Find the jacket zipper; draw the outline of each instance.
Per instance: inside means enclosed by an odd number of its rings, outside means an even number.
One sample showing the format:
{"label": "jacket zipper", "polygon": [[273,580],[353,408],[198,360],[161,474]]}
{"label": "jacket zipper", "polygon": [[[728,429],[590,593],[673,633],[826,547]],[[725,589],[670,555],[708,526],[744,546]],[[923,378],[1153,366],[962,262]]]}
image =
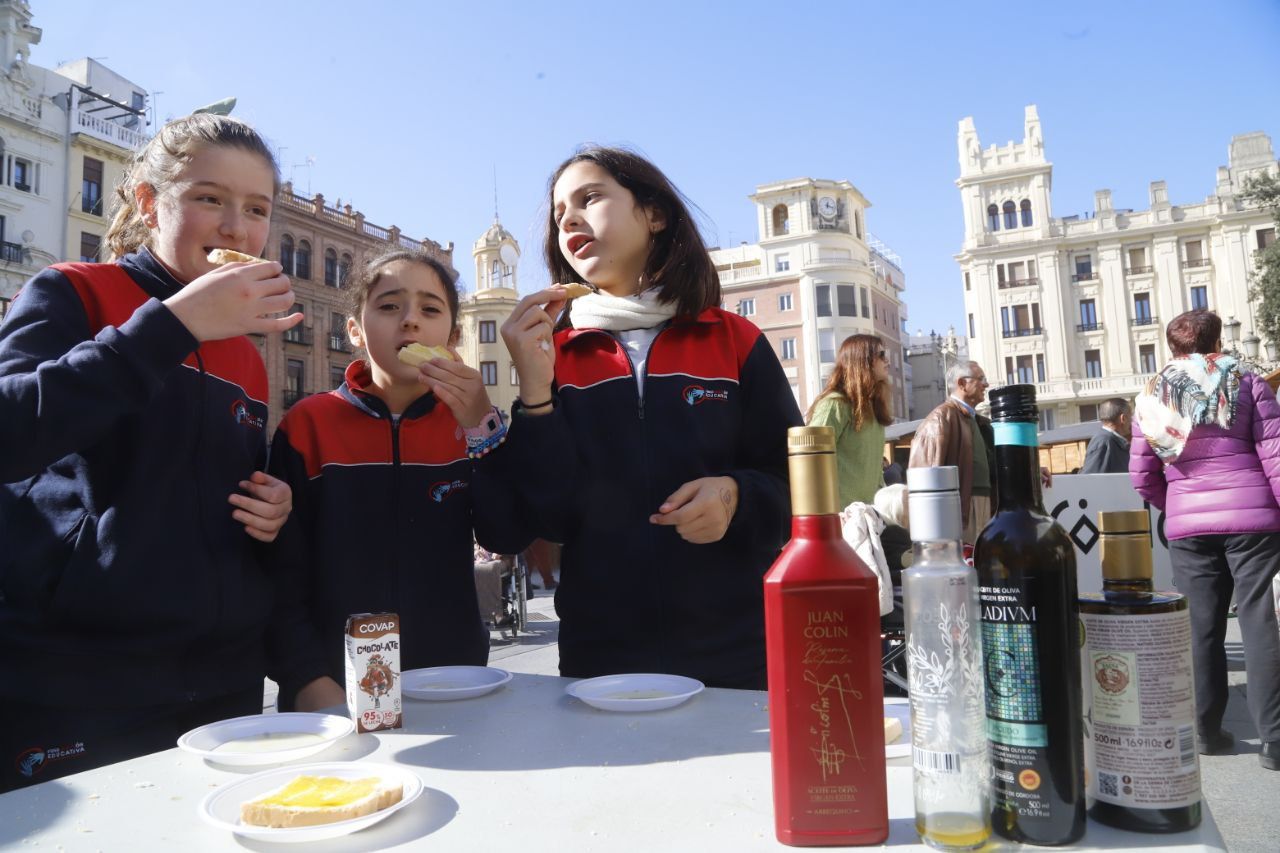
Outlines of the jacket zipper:
{"label": "jacket zipper", "polygon": [[[400,509],[404,504],[401,498],[401,477],[400,428],[400,419],[388,414],[391,428],[393,475],[393,505],[396,509],[394,514],[395,522],[395,535],[394,542],[401,542],[401,520]],[[395,563],[395,578],[396,594],[393,600],[400,601],[402,591],[400,587],[401,570],[398,553]]]}

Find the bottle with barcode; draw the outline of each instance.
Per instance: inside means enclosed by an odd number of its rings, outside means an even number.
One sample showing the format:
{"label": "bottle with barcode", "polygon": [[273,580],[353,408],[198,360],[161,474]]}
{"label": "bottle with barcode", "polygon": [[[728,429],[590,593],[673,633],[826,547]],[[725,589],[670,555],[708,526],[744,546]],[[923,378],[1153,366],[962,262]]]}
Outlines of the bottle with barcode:
{"label": "bottle with barcode", "polygon": [[1080,595],[1080,610],[1085,633],[1084,673],[1086,686],[1085,746],[1090,816],[1101,823],[1127,830],[1160,833],[1185,831],[1198,826],[1201,820],[1201,788],[1194,730],[1195,712],[1192,667],[1191,630],[1187,598],[1179,593],[1154,591],[1152,576],[1152,548],[1147,511],[1099,512],[1103,592]]}
{"label": "bottle with barcode", "polygon": [[1039,845],[1069,845],[1083,836],[1086,826],[1078,597],[1074,544],[1043,506],[1038,448],[1038,413],[1034,385],[1022,384],[995,389],[989,393],[997,466],[997,508],[994,516],[978,537],[973,555],[979,580],[985,679],[986,712],[992,764],[992,826],[995,833],[1010,840]]}
{"label": "bottle with barcode", "polygon": [[942,850],[968,850],[982,847],[991,835],[989,782],[991,771],[986,730],[977,575],[962,558],[962,526],[957,467],[950,466],[908,469],[909,517],[914,562],[902,575],[907,647],[916,830],[927,845]]}

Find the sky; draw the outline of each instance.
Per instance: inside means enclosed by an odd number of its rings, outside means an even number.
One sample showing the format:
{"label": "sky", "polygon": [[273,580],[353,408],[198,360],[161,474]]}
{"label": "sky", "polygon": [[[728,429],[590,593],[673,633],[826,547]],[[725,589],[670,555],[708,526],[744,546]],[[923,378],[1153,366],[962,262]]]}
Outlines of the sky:
{"label": "sky", "polygon": [[528,293],[548,281],[540,255],[549,174],[582,143],[624,144],[651,158],[701,210],[708,245],[728,246],[758,239],[752,193],[757,185],[798,177],[850,180],[872,202],[867,228],[903,258],[910,331],[962,327],[962,289],[955,257],[964,235],[957,178],[957,122],[973,115],[983,147],[1021,139],[1024,106],[1038,105],[1047,159],[1054,164],[1052,206],[1055,217],[1093,210],[1093,191],[1109,187],[1116,208],[1147,208],[1149,182],[1166,179],[1171,203],[1193,203],[1210,194],[1232,135],[1261,130],[1280,138],[1280,0],[979,4],[947,2],[776,2],[698,0],[581,4],[561,2],[418,2],[298,0],[177,4],[170,0],[114,0],[104,15],[102,0],[29,0],[43,34],[30,59],[45,68],[88,55],[153,93],[160,120],[234,94],[237,114],[251,122],[281,151],[282,173],[299,191],[351,203],[372,222],[455,246],[454,260],[466,288],[473,286],[472,244],[494,220],[495,177],[501,220],[521,244],[520,285]]}

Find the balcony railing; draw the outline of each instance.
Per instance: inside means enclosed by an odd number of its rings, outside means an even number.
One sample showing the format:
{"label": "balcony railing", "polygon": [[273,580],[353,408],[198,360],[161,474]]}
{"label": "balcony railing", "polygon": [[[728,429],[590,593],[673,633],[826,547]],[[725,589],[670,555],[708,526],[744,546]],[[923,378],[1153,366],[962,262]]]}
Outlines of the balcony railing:
{"label": "balcony railing", "polygon": [[1129,267],[1126,271],[1126,275],[1135,275],[1148,274],[1153,271],[1153,266],[1148,265],[1146,266],[1135,266]]}
{"label": "balcony railing", "polygon": [[1158,318],[1154,316],[1140,316],[1132,319],[1131,322],[1131,326],[1138,327],[1158,324]]}
{"label": "balcony railing", "polygon": [[1207,267],[1211,265],[1211,260],[1208,258],[1201,258],[1197,259],[1188,259],[1182,261],[1182,268],[1194,268]]}
{"label": "balcony railing", "polygon": [[1078,282],[1098,279],[1098,273],[1095,271],[1090,271],[1088,272],[1078,272],[1072,275],[1071,279],[1073,283]]}
{"label": "balcony railing", "polygon": [[1103,324],[1094,322],[1096,323],[1086,323],[1078,324],[1076,327],[1077,332],[1084,332],[1101,331],[1103,328]]}
{"label": "balcony railing", "polygon": [[309,346],[313,343],[313,330],[302,325],[298,325],[286,330],[283,334],[283,338],[285,342]]}
{"label": "balcony railing", "polygon": [[1041,280],[1037,277],[1027,277],[1029,278],[1014,279],[998,282],[998,289],[1007,289],[1028,286],[1038,286]]}
{"label": "balcony railing", "polygon": [[353,353],[353,347],[349,342],[345,335],[331,333],[329,337],[329,349],[334,352]]}
{"label": "balcony railing", "polygon": [[9,263],[25,263],[25,254],[24,247],[20,244],[8,242],[0,242],[0,260]]}
{"label": "balcony railing", "polygon": [[1043,330],[1041,327],[1033,327],[1035,328],[1015,329],[1005,329],[1002,333],[1002,338],[1013,338],[1031,336],[1042,334]]}
{"label": "balcony railing", "polygon": [[294,389],[285,389],[283,392],[283,406],[286,410],[290,408],[302,399],[308,395],[308,392]]}

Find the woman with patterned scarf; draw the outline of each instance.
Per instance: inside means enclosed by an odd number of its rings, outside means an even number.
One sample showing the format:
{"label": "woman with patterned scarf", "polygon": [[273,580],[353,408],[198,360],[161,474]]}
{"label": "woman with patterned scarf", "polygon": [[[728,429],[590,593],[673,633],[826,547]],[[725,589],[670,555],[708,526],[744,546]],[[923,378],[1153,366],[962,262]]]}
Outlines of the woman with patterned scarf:
{"label": "woman with patterned scarf", "polygon": [[1199,747],[1201,754],[1226,753],[1234,744],[1234,736],[1220,727],[1228,701],[1227,666],[1224,643],[1227,613],[1234,591],[1245,653],[1249,708],[1262,742],[1260,761],[1264,769],[1280,770],[1280,638],[1270,585],[1280,566],[1280,440],[1280,406],[1267,383],[1231,355],[1221,353],[1221,319],[1210,311],[1196,310],[1180,314],[1167,326],[1166,335],[1173,357],[1137,397],[1129,471],[1136,490],[1164,513],[1175,585],[1190,601]]}

